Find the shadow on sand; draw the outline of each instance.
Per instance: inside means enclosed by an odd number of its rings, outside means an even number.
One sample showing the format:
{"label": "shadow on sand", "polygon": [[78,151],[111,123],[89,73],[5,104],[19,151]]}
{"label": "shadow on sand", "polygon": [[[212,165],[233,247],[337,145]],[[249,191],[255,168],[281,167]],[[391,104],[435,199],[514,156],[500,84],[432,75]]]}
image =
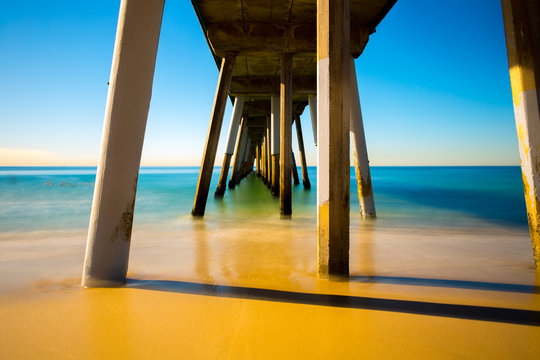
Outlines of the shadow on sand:
{"label": "shadow on sand", "polygon": [[[526,325],[540,326],[540,311],[491,307],[438,303],[353,296],[295,292],[289,291],[199,283],[167,280],[148,280],[128,279],[127,287],[146,290],[231,298],[258,300],[333,307],[385,311],[424,315],[438,316],[454,318]],[[479,286],[484,283],[443,280],[421,279],[409,279],[420,282],[437,284],[438,281],[441,286],[462,285]],[[493,290],[498,285],[503,289],[508,289],[514,285],[519,290],[521,285],[503,284],[493,284],[486,283],[485,289]],[[535,293],[538,289],[532,287]],[[359,277],[356,281],[360,281]]]}

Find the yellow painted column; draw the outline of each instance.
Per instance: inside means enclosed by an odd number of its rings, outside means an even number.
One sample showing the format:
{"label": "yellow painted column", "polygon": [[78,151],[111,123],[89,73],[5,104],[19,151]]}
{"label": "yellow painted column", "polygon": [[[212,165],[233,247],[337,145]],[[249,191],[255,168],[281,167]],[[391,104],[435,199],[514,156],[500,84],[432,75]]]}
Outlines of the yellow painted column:
{"label": "yellow painted column", "polygon": [[361,110],[354,59],[351,55],[350,60],[350,127],[351,145],[356,176],[359,202],[362,217],[375,217],[376,213],[372,187],[369,163]]}
{"label": "yellow painted column", "polygon": [[540,100],[538,89],[540,82],[540,2],[536,0],[502,0],[502,6],[505,30],[508,59],[518,141],[529,226],[536,268],[540,268],[540,168]]}
{"label": "yellow painted column", "polygon": [[323,278],[332,275],[348,275],[349,269],[349,199],[350,195],[349,138],[349,73],[350,13],[348,0],[317,0],[317,105],[318,127],[317,162],[317,203],[318,276]]}
{"label": "yellow painted column", "polygon": [[152,90],[154,71],[164,5],[164,0],[122,0],[121,2],[107,99],[100,156],[97,171],[82,279],[82,286],[88,287],[111,286],[125,282],[128,265],[132,225],[140,160]]}
{"label": "yellow painted column", "polygon": [[281,64],[280,101],[280,129],[281,133],[280,140],[280,162],[279,166],[280,206],[280,214],[284,216],[290,216],[292,213],[292,195],[291,172],[292,148],[292,106],[293,80],[292,76],[293,64],[293,53],[285,53],[281,55]]}

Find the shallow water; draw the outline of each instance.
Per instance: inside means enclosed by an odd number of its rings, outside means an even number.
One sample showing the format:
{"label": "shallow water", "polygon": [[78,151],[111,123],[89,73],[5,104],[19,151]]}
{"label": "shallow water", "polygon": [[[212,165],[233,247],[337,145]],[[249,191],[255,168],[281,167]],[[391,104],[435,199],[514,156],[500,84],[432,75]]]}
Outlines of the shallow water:
{"label": "shallow water", "polygon": [[[462,228],[494,226],[511,229],[527,229],[526,213],[519,167],[372,167],[372,175],[374,194],[378,215],[377,226],[417,228],[429,227]],[[90,213],[95,173],[95,168],[86,167],[56,168],[47,167],[29,168],[0,167],[0,232],[83,229],[87,227]],[[135,211],[134,226],[154,225],[173,226],[190,214],[198,177],[198,167],[143,167],[140,173]],[[245,179],[234,191],[227,190],[224,199],[216,199],[211,196],[217,184],[220,168],[215,168],[212,179],[211,190],[206,209],[206,218],[234,221],[257,220],[276,217],[279,210],[279,201],[271,196],[262,182],[253,177]],[[312,221],[316,215],[316,168],[310,166],[309,174],[313,189],[307,191],[301,186],[293,186],[293,217]],[[359,211],[354,173],[351,168],[351,213],[354,217]]]}

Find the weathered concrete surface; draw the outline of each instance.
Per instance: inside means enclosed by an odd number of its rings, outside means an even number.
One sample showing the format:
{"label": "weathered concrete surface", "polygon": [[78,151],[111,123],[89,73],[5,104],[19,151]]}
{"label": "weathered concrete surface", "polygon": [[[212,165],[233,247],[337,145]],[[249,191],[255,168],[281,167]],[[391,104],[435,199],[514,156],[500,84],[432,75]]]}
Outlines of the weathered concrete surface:
{"label": "weathered concrete surface", "polygon": [[367,149],[365,138],[362,115],[361,110],[356,73],[353,56],[350,59],[350,123],[351,145],[356,175],[358,194],[361,213],[363,217],[375,217],[376,213],[372,187]]}
{"label": "weathered concrete surface", "polygon": [[82,280],[82,287],[108,286],[125,282],[128,264],[132,225],[139,167],[152,88],[155,64],[164,5],[164,0],[145,1],[141,0],[125,0],[121,2],[105,116],[101,149],[97,172]]}
{"label": "weathered concrete surface", "polygon": [[234,189],[236,185],[236,181],[237,175],[239,170],[242,157],[241,154],[243,143],[245,140],[247,132],[247,125],[246,127],[247,118],[243,117],[241,120],[240,131],[236,145],[231,175],[228,184],[229,189]]}
{"label": "weathered concrete surface", "polygon": [[280,128],[281,132],[280,153],[280,172],[279,176],[280,190],[280,214],[286,216],[292,215],[291,163],[292,155],[292,107],[293,101],[292,97],[293,91],[293,53],[285,53],[281,55],[281,69],[280,73],[281,77],[280,94],[280,120],[281,124]]}
{"label": "weathered concrete surface", "polygon": [[529,225],[536,267],[540,269],[540,148],[540,100],[538,89],[540,82],[540,3],[535,0],[502,0],[502,6],[506,37],[506,41],[514,108],[525,195]]}
{"label": "weathered concrete surface", "polygon": [[305,154],[304,144],[302,130],[300,118],[298,115],[295,120],[297,137],[299,149],[299,153],[301,161],[302,177],[303,181],[303,185],[305,189],[310,189],[311,185],[309,179],[307,166]]}
{"label": "weathered concrete surface", "polygon": [[318,274],[321,278],[333,275],[349,275],[349,176],[350,171],[349,162],[349,97],[348,99],[350,57],[349,44],[349,0],[317,0],[317,9],[318,83],[318,106],[317,197],[318,206],[317,212]]}
{"label": "weathered concrete surface", "polygon": [[192,213],[193,216],[202,216],[204,215],[216,154],[227,98],[230,83],[234,66],[235,59],[235,55],[231,53],[226,55],[222,60],[219,79],[217,86],[210,123],[203,156],[195,198]]}

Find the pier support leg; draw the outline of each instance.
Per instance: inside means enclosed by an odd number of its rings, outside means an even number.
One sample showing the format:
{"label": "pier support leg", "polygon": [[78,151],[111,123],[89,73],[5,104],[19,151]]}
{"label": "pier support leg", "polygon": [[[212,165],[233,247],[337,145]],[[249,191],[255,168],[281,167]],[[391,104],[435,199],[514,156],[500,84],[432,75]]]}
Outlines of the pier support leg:
{"label": "pier support leg", "polygon": [[236,97],[235,100],[229,128],[227,146],[225,152],[224,158],[219,181],[215,194],[215,196],[219,197],[223,196],[226,190],[228,174],[231,160],[234,150],[243,109],[243,106],[245,101],[244,97]]}
{"label": "pier support leg", "polygon": [[502,6],[511,83],[522,173],[530,232],[536,268],[540,270],[540,109],[540,94],[537,89],[540,84],[540,3],[535,0],[502,0]]}
{"label": "pier support leg", "polygon": [[266,141],[267,139],[266,146],[266,154],[267,174],[267,180],[266,182],[268,187],[271,189],[272,185],[272,170],[271,149],[272,138],[271,123],[271,114],[267,116],[267,125],[266,132],[267,130],[266,136],[267,134]]}
{"label": "pier support leg", "polygon": [[260,174],[260,147],[258,144],[255,149],[255,158],[256,174],[259,178]]}
{"label": "pier support leg", "polygon": [[271,145],[271,191],[273,196],[279,196],[280,184],[279,186],[280,178],[280,138],[281,134],[280,125],[280,96],[271,96],[271,136],[272,140]]}
{"label": "pier support leg", "polygon": [[234,155],[234,157],[231,176],[229,180],[228,186],[230,189],[234,189],[237,183],[238,176],[241,166],[243,159],[243,148],[245,139],[247,135],[247,118],[241,118],[240,132],[238,138]]}
{"label": "pier support leg", "polygon": [[350,125],[351,143],[357,183],[359,203],[362,217],[375,217],[376,213],[371,180],[368,156],[363,124],[358,88],[355,66],[353,57],[350,57]]}
{"label": "pier support leg", "polygon": [[302,129],[299,116],[297,116],[295,120],[297,137],[298,140],[299,152],[301,163],[302,175],[303,181],[303,185],[305,189],[310,189],[311,185],[309,180],[306,160],[305,153]]}
{"label": "pier support leg", "polygon": [[294,153],[295,152],[291,151],[291,168],[293,181],[294,185],[299,185],[299,178],[298,174],[296,161],[295,158]]}
{"label": "pier support leg", "polygon": [[215,96],[211,118],[202,161],[200,172],[192,213],[193,216],[203,216],[205,211],[206,204],[212,175],[219,138],[221,130],[223,117],[226,105],[227,97],[232,76],[235,58],[234,54],[228,54],[222,59],[219,78]]}
{"label": "pier support leg", "polygon": [[312,126],[314,141],[315,146],[317,146],[317,97],[315,96],[309,96],[308,101],[308,103],[310,111],[310,115]]}
{"label": "pier support leg", "polygon": [[164,5],[164,0],[149,1],[122,0],[120,9],[104,123],[101,149],[97,171],[82,279],[82,287],[95,287],[117,285],[125,282],[128,264],[132,225],[138,175],[149,106],[151,97],[155,63]]}
{"label": "pier support leg", "polygon": [[317,0],[317,74],[318,114],[317,189],[317,201],[318,275],[323,278],[332,275],[349,275],[349,198],[350,194],[349,140],[349,101],[348,97],[349,77],[349,25],[350,12],[348,0]]}
{"label": "pier support leg", "polygon": [[280,116],[281,120],[280,163],[280,211],[281,215],[288,216],[292,214],[292,198],[291,171],[292,149],[292,89],[293,53],[283,53],[281,56],[281,72],[280,95]]}

